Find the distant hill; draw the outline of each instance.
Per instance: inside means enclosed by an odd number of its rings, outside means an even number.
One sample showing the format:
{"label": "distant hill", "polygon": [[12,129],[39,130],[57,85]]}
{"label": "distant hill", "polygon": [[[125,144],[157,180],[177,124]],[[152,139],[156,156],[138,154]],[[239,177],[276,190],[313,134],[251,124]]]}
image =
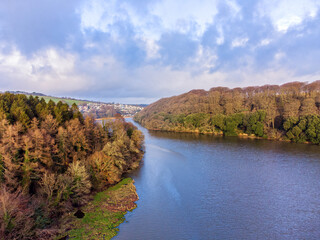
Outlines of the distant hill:
{"label": "distant hill", "polygon": [[[60,101],[61,101],[68,104],[69,105],[73,105],[71,104],[76,103],[77,105],[81,105],[90,103],[107,104],[112,105],[116,105],[116,103],[109,103],[98,101],[87,100],[83,99],[79,99],[68,97],[59,97],[51,96],[41,93],[35,92],[29,93],[31,92],[19,91],[6,91],[15,94],[23,94],[29,96],[31,96],[29,95],[41,97],[44,98],[47,103],[50,99],[56,103]],[[147,104],[125,104],[123,105],[135,106],[144,108],[145,107],[149,105]]]}
{"label": "distant hill", "polygon": [[42,93],[32,92],[33,93],[22,91],[7,91],[13,94],[22,94],[28,96],[32,96],[42,98],[48,103],[50,99],[51,100],[56,103],[60,102],[66,103],[71,107],[74,103],[78,105],[80,110],[82,114],[86,115],[90,115],[96,118],[113,117],[117,112],[124,116],[129,117],[133,116],[136,113],[142,110],[146,104],[129,104],[107,103],[96,101],[84,100],[67,97],[59,97],[49,96]]}
{"label": "distant hill", "polygon": [[139,106],[144,108],[148,106],[150,104],[134,104],[135,106]]}
{"label": "distant hill", "polygon": [[61,101],[68,104],[68,105],[72,105],[74,103],[78,104],[76,105],[81,105],[87,103],[99,103],[101,102],[94,101],[77,99],[68,97],[58,97],[46,95],[42,93],[32,92],[33,93],[22,91],[7,91],[14,94],[23,94],[28,96],[32,95],[33,96],[37,96],[45,99],[47,103],[50,100],[54,101],[56,103],[60,101]]}
{"label": "distant hill", "polygon": [[14,94],[22,94],[26,95],[41,96],[47,96],[45,94],[34,92],[30,93],[23,91],[7,91]]}
{"label": "distant hill", "polygon": [[236,136],[245,134],[268,138],[278,138],[301,142],[309,141],[315,143],[320,143],[320,80],[309,84],[304,82],[293,82],[284,84],[280,86],[276,85],[254,86],[230,89],[225,87],[217,87],[213,88],[208,91],[202,90],[194,90],[180,95],[162,99],[146,107],[135,116],[135,120],[144,126],[149,129],[171,131],[196,132],[219,134]]}

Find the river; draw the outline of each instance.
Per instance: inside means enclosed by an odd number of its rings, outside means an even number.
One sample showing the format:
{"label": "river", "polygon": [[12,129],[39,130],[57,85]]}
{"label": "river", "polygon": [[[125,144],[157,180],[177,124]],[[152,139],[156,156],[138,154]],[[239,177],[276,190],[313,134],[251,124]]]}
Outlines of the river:
{"label": "river", "polygon": [[131,174],[134,180],[140,200],[136,202],[138,207],[126,215],[126,222],[120,225],[120,232],[114,239],[138,240],[169,239],[320,239],[320,146],[261,140],[242,139],[231,137],[219,137],[179,133],[152,132],[136,124],[144,133],[146,151],[141,168]]}

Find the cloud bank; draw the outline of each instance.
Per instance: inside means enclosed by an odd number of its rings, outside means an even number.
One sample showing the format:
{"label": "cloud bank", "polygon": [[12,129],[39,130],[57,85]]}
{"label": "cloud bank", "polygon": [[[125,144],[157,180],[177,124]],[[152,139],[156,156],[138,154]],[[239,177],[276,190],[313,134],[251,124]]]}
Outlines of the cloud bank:
{"label": "cloud bank", "polygon": [[137,103],[149,103],[162,97],[174,95],[197,88],[207,89],[221,85],[230,87],[269,84],[279,84],[291,81],[311,81],[320,79],[319,61],[320,57],[320,16],[319,12],[320,4],[315,0],[262,0],[258,1],[214,0],[185,1],[155,0],[125,0],[121,1],[83,0],[53,1],[47,0],[14,1],[4,0],[0,2],[0,90],[15,90],[36,91],[59,96],[69,96],[106,101]]}

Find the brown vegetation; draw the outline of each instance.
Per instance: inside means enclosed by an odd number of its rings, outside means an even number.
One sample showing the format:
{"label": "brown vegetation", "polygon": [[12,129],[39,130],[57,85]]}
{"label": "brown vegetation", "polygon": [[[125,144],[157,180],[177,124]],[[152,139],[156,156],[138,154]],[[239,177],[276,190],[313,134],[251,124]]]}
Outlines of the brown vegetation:
{"label": "brown vegetation", "polygon": [[135,116],[135,120],[144,126],[149,129],[172,131],[197,132],[218,134],[222,133],[226,135],[253,134],[258,137],[281,138],[299,142],[309,141],[318,144],[320,143],[320,126],[319,122],[320,104],[320,80],[309,84],[302,82],[293,82],[284,84],[280,86],[276,85],[268,85],[257,87],[236,88],[232,89],[221,87],[212,88],[208,91],[202,90],[193,90],[187,93],[177,96],[162,99],[148,106]]}
{"label": "brown vegetation", "polygon": [[6,93],[0,96],[0,231],[0,239],[36,239],[45,236],[51,236],[50,229],[58,226],[60,217],[65,213],[85,204],[90,193],[103,189],[121,180],[122,175],[138,166],[143,154],[142,148],[143,136],[132,124],[126,122],[121,119],[108,122],[102,126],[89,117],[84,119],[75,104],[71,107],[60,102],[56,104],[51,101],[47,103],[41,99]]}

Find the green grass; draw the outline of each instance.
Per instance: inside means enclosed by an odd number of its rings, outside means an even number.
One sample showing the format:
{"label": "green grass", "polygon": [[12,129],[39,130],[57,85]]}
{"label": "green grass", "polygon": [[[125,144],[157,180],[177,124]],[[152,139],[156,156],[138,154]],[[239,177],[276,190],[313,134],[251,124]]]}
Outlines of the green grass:
{"label": "green grass", "polygon": [[[48,101],[51,100],[56,103],[60,102],[58,101],[63,101],[61,102],[66,103],[71,106],[74,102],[75,103],[78,105],[84,104],[85,103],[89,103],[89,101],[78,100],[70,99],[60,98],[56,97],[44,96],[38,96],[40,100],[42,97],[46,102],[50,102]],[[36,97],[36,95],[32,95],[35,97]],[[31,95],[26,95],[29,96]]]}
{"label": "green grass", "polygon": [[118,231],[117,226],[121,224],[124,220],[124,213],[112,213],[105,211],[100,211],[96,210],[88,213],[87,212],[83,219],[79,219],[75,229],[70,230],[68,233],[70,239],[110,239],[117,235]]}
{"label": "green grass", "polygon": [[130,178],[126,178],[124,179],[120,182],[114,186],[109,188],[107,191],[114,191],[120,189],[122,186],[132,183],[132,179]]}
{"label": "green grass", "polygon": [[118,231],[119,231],[117,227],[125,220],[124,216],[126,213],[126,211],[119,211],[115,212],[107,209],[109,205],[116,204],[126,204],[126,198],[131,196],[132,194],[136,194],[132,178],[126,178],[113,187],[109,188],[105,191],[97,193],[92,201],[85,207],[81,210],[86,214],[82,219],[78,219],[72,215],[67,218],[68,222],[64,227],[67,229],[70,228],[72,229],[62,235],[58,236],[56,239],[69,235],[69,239],[110,239],[117,235]]}

